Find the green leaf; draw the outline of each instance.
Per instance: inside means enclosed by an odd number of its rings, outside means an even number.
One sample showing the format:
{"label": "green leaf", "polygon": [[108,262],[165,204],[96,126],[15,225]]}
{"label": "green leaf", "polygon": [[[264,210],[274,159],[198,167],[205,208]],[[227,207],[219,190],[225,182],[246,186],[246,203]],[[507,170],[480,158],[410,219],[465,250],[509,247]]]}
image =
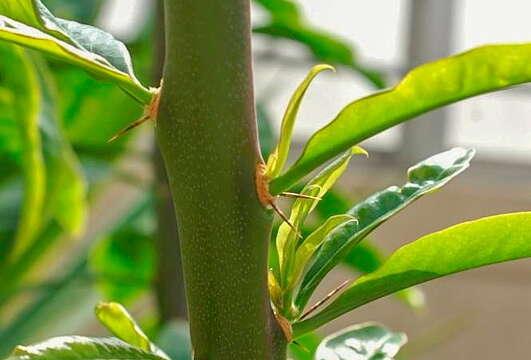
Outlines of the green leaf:
{"label": "green leaf", "polygon": [[15,259],[22,252],[29,247],[40,230],[42,223],[42,212],[44,207],[46,192],[46,172],[41,145],[41,136],[39,130],[39,111],[40,107],[38,75],[29,56],[24,50],[8,44],[0,44],[0,71],[2,75],[2,83],[6,88],[6,103],[1,108],[7,111],[0,116],[16,126],[10,134],[19,140],[8,146],[7,152],[11,154],[22,170],[24,182],[24,192],[23,203],[11,256]]}
{"label": "green leaf", "polygon": [[316,351],[319,345],[322,341],[322,337],[314,333],[309,333],[297,339],[296,342],[292,342],[288,345],[289,351],[292,357],[297,360],[313,360]]}
{"label": "green leaf", "polygon": [[[290,223],[298,230],[310,212],[315,208],[318,203],[317,199],[325,195],[328,190],[333,186],[346,169],[352,156],[356,154],[367,154],[364,150],[358,147],[354,147],[324,169],[312,179],[307,184],[302,191],[303,195],[312,196],[318,198],[314,200],[302,199],[295,200],[293,204],[290,216]],[[280,280],[281,284],[285,285],[287,280],[286,276],[290,271],[294,258],[298,236],[288,224],[284,223],[279,228],[276,240],[276,245],[279,257],[279,262],[282,276]]]}
{"label": "green leaf", "polygon": [[402,187],[393,186],[371,196],[351,209],[348,214],[356,218],[359,222],[347,228],[341,233],[327,239],[317,252],[312,263],[304,277],[295,303],[299,309],[304,308],[313,292],[328,272],[332,269],[364,238],[375,228],[425,194],[436,191],[468,167],[471,159],[476,151],[460,148],[456,148],[431,157],[408,169],[408,182]]}
{"label": "green leaf", "polygon": [[359,64],[355,52],[350,44],[346,41],[335,35],[311,25],[304,17],[297,4],[289,0],[256,0],[271,16],[270,22],[263,26],[260,26],[253,29],[254,33],[266,35],[275,38],[289,39],[305,46],[317,61],[346,66],[357,72],[368,80],[377,88],[382,88],[386,86],[381,74]]}
{"label": "green leaf", "polygon": [[147,351],[154,351],[148,338],[133,318],[122,305],[112,302],[110,303],[101,303],[96,306],[95,313],[100,322],[115,336],[129,344]]}
{"label": "green leaf", "polygon": [[342,215],[336,215],[329,218],[319,227],[313,232],[298,246],[296,251],[293,271],[288,276],[288,289],[293,289],[299,281],[308,262],[318,247],[324,242],[327,237],[337,229],[341,229],[346,224],[353,222],[358,222],[355,218],[347,214]]}
{"label": "green leaf", "polygon": [[425,236],[399,249],[376,271],[357,280],[343,293],[323,310],[312,318],[296,324],[294,328],[295,336],[301,335],[316,328],[353,309],[402,289],[440,277],[462,271],[482,266],[513,260],[531,257],[531,212],[493,216],[467,222]]}
{"label": "green leaf", "polygon": [[412,71],[394,88],[358,100],[345,107],[332,122],[315,133],[306,145],[302,155],[288,171],[270,183],[270,192],[275,195],[287,189],[307,174],[325,162],[356,144],[392,127],[436,108],[484,93],[531,81],[531,44],[522,44],[518,45],[498,45],[481,47],[465,53],[420,66]]}
{"label": "green leaf", "polygon": [[[345,256],[342,261],[341,264],[353,270],[358,273],[365,274],[371,273],[377,270],[385,261],[385,257],[379,249],[365,239],[364,241],[360,243]],[[398,300],[402,301],[406,305],[415,310],[423,308],[426,304],[425,299],[425,295],[422,290],[416,287],[411,287],[400,291],[395,294]]]}
{"label": "green leaf", "polygon": [[279,143],[268,159],[267,164],[266,176],[269,178],[274,178],[281,172],[288,158],[288,155],[291,143],[292,135],[296,119],[302,100],[314,78],[321,72],[325,70],[329,70],[336,71],[333,67],[325,64],[321,64],[313,67],[307,76],[295,91],[292,96],[286,109],[282,122],[279,140]]}
{"label": "green leaf", "polygon": [[[345,256],[342,260],[343,265],[357,273],[366,274],[375,271],[382,265],[386,258],[379,248],[370,242],[370,239],[365,238],[363,242],[360,243]],[[321,200],[315,210],[315,212],[321,221],[325,221],[332,216],[345,213],[349,210],[351,201],[348,197],[336,190],[332,189]],[[423,293],[420,289],[413,287],[414,288],[404,289],[396,294],[397,298],[408,306],[414,309],[419,309],[425,306],[425,297]]]}
{"label": "green leaf", "polygon": [[349,327],[325,338],[318,348],[316,352],[315,360],[392,360],[403,345],[407,342],[406,334],[393,332],[381,325],[369,323]]}
{"label": "green leaf", "polygon": [[149,104],[152,96],[151,92],[140,84],[133,72],[130,56],[124,44],[114,39],[111,35],[91,26],[56,18],[49,11],[39,0],[4,0],[0,5],[0,39],[11,42],[40,51],[74,65],[79,66],[100,79],[117,83],[120,87],[135,99],[142,104]]}
{"label": "green leaf", "polygon": [[18,346],[7,360],[67,360],[72,359],[95,360],[168,360],[161,356],[130,345],[120,340],[112,338],[91,338],[79,336],[69,336],[53,338],[42,343],[30,346]]}

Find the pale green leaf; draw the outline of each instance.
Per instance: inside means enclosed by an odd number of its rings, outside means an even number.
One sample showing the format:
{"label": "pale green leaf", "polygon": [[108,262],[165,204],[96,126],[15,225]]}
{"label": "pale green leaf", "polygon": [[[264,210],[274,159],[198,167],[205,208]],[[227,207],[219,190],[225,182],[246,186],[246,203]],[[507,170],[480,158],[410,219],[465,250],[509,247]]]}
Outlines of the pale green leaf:
{"label": "pale green leaf", "polygon": [[[297,199],[293,204],[290,216],[290,222],[297,230],[303,224],[307,216],[316,206],[320,198],[332,187],[347,168],[350,160],[353,155],[360,154],[367,154],[364,150],[358,147],[354,147],[324,169],[308,182],[301,193],[305,195],[316,197],[316,199]],[[276,240],[276,245],[279,257],[279,262],[282,276],[280,280],[282,285],[286,285],[287,278],[286,277],[290,270],[294,259],[298,236],[288,224],[284,223],[279,228]]]}
{"label": "pale green leaf", "polygon": [[117,303],[112,302],[108,303],[101,303],[96,306],[95,313],[100,322],[115,336],[129,344],[147,351],[153,351],[150,340],[145,334],[133,318],[123,306]]}
{"label": "pale green leaf", "polygon": [[441,231],[427,235],[399,249],[376,271],[360,278],[354,282],[337,298],[314,317],[295,324],[294,333],[296,337],[312,330],[355,308],[405,288],[447,275],[474,268],[507,261],[531,257],[531,212],[524,212],[488,217],[456,225]]}
{"label": "pale green leaf", "polygon": [[327,239],[317,252],[303,279],[296,301],[298,308],[303,309],[311,295],[327,273],[332,269],[364,238],[378,226],[422,196],[442,187],[459,174],[468,168],[475,151],[461,148],[456,148],[433,156],[408,169],[408,182],[401,187],[393,186],[377,193],[350,209],[348,214],[356,218],[358,223],[345,227],[341,233]]}
{"label": "pale green leaf", "polygon": [[79,336],[70,336],[53,338],[42,343],[30,346],[18,346],[7,360],[71,360],[73,359],[86,360],[168,360],[167,359],[152,352],[146,351],[128,344],[120,340],[113,338],[91,338]]}
{"label": "pale green leaf", "polygon": [[302,155],[284,174],[271,181],[270,190],[273,196],[287,189],[314,169],[354,145],[396,125],[436,108],[484,93],[531,81],[531,44],[520,44],[518,45],[503,45],[485,46],[454,56],[423,65],[413,70],[394,88],[358,100],[345,107],[332,122],[315,133],[306,145]]}
{"label": "pale green leaf", "polygon": [[393,332],[381,325],[372,323],[366,323],[364,324],[356,325],[342,330],[325,338],[316,350],[315,360],[393,360],[395,355],[399,352],[400,348],[407,342],[406,334]]}
{"label": "pale green leaf", "polygon": [[314,78],[321,72],[325,70],[330,70],[335,71],[335,69],[329,65],[323,64],[314,66],[306,77],[293,94],[286,109],[282,122],[279,140],[279,143],[268,159],[267,163],[266,176],[269,178],[275,178],[282,170],[287,160],[292,138],[292,135],[295,123],[303,98]]}

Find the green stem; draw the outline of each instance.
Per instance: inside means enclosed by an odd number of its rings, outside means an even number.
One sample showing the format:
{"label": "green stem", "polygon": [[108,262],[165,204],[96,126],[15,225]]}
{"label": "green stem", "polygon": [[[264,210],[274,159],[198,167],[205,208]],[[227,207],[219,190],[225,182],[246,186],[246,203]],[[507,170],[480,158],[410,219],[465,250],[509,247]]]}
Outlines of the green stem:
{"label": "green stem", "polygon": [[[160,325],[163,325],[175,319],[186,319],[186,304],[178,230],[175,214],[166,173],[162,157],[156,143],[153,152],[153,160],[155,176],[155,202],[157,217],[157,232],[155,242],[157,249],[157,274],[155,284],[155,290],[158,308]],[[163,0],[156,0],[156,26],[153,38],[154,47],[153,78],[155,84],[159,84],[162,77],[165,49]]]}
{"label": "green stem", "polygon": [[160,148],[165,161],[179,226],[190,326],[195,360],[240,359],[286,359],[286,344],[272,314],[267,285],[267,253],[273,215],[263,207],[257,196],[255,182],[256,165],[262,161],[258,148],[253,91],[250,43],[250,0],[215,1],[211,0],[166,0],[167,55],[157,131]]}

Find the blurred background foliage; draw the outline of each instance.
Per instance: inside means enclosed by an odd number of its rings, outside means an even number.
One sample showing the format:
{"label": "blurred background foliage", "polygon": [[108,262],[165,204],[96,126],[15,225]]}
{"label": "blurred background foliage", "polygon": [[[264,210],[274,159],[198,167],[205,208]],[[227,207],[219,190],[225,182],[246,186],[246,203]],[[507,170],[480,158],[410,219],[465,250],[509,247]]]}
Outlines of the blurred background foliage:
{"label": "blurred background foliage", "polygon": [[[6,355],[15,345],[65,333],[102,333],[91,317],[93,306],[100,300],[121,302],[130,308],[142,322],[149,335],[176,360],[189,357],[180,274],[178,242],[169,197],[159,159],[153,146],[151,132],[137,130],[110,144],[106,141],[116,132],[139,117],[143,109],[112,84],[95,80],[82,71],[15,46],[1,44],[0,53],[0,356]],[[360,62],[352,45],[335,35],[313,26],[292,0],[255,0],[267,15],[269,21],[255,28],[255,36],[272,38],[271,47],[278,41],[298,42],[316,62],[324,62],[345,68],[359,75],[375,88],[385,87],[385,76]],[[161,37],[160,12],[152,11],[139,34],[128,42],[137,73],[143,83],[156,84],[162,52],[159,46]],[[45,3],[58,16],[93,25],[102,11],[102,0],[49,0]],[[374,271],[382,262],[384,254],[368,241],[348,255],[345,264],[356,274]],[[353,194],[346,195],[337,189],[323,199],[306,233],[330,216],[341,213],[353,205]],[[264,156],[270,152],[275,142],[275,134],[267,107],[267,96],[258,95],[257,109]],[[320,336],[312,334],[293,347],[293,356],[300,359],[309,358]],[[400,293],[397,299],[412,307],[420,306],[421,293],[414,289]]]}

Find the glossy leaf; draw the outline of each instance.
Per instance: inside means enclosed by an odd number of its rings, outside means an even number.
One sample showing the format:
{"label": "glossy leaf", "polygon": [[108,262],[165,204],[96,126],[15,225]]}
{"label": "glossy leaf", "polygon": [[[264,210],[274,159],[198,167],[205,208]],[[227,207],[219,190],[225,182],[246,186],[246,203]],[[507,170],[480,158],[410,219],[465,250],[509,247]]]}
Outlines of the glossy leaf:
{"label": "glossy leaf", "polygon": [[271,182],[270,187],[271,194],[277,194],[288,188],[317,167],[351,147],[385,130],[436,108],[484,93],[531,81],[531,44],[503,45],[485,46],[454,56],[423,65],[413,70],[394,88],[358,100],[345,107],[333,121],[315,133],[307,143],[302,155],[287,172]]}
{"label": "glossy leaf", "polygon": [[342,228],[345,224],[358,221],[353,217],[344,213],[344,215],[339,215],[333,216],[328,219],[319,227],[307,237],[304,240],[296,249],[295,259],[293,271],[288,276],[288,288],[292,289],[298,282],[308,262],[318,247],[324,242],[326,238],[338,228]]}
{"label": "glossy leaf", "polygon": [[[4,0],[0,9],[0,39],[37,50],[66,62],[80,67],[100,79],[114,82],[139,102],[147,105],[151,100],[152,95],[150,91],[142,86],[134,76],[129,55],[124,45],[102,31],[93,27],[53,17],[45,7],[36,0],[25,0],[19,6],[18,1]],[[25,9],[21,12],[15,9]]]}
{"label": "glossy leaf", "polygon": [[[364,241],[360,243],[345,256],[342,261],[341,264],[354,271],[363,275],[374,272],[380,267],[382,266],[386,258],[380,249],[379,249],[365,239]],[[416,310],[424,308],[426,304],[426,300],[424,292],[419,287],[411,287],[395,293],[396,298],[412,309]]]}
{"label": "glossy leaf", "polygon": [[378,226],[391,217],[425,194],[435,191],[443,186],[460,173],[467,169],[471,159],[474,155],[474,151],[461,148],[456,148],[431,157],[408,169],[408,182],[402,187],[393,186],[375,194],[352,208],[348,213],[359,221],[336,236],[327,239],[317,252],[313,261],[303,279],[296,301],[297,308],[303,309],[311,295],[327,273],[332,269],[366,236]]}
{"label": "glossy leaf", "polygon": [[315,360],[393,360],[395,356],[403,345],[407,342],[406,334],[393,332],[381,325],[369,323],[349,327],[325,338],[316,350]]}
{"label": "glossy leaf", "polygon": [[96,306],[95,313],[100,322],[114,335],[118,338],[127,343],[147,351],[153,351],[150,340],[145,334],[133,318],[123,306],[117,303],[110,302],[112,303],[101,303]]}
{"label": "glossy leaf", "polygon": [[[377,270],[383,263],[386,257],[379,248],[374,245],[367,237],[363,242],[359,243],[355,248],[348,252],[346,256],[342,259],[342,265],[352,270],[357,274],[366,274]],[[326,221],[329,217],[341,214],[347,213],[350,207],[351,200],[344,194],[336,190],[332,189],[321,200],[314,211],[321,221]],[[406,305],[414,309],[419,309],[425,306],[425,296],[421,289],[414,287],[397,292],[396,297]]]}
{"label": "glossy leaf", "polygon": [[306,47],[317,61],[329,63],[336,65],[342,65],[352,69],[361,75],[369,81],[377,88],[382,88],[386,86],[381,74],[360,64],[352,47],[349,43],[335,35],[314,26],[307,21],[296,3],[290,0],[256,0],[271,16],[270,21],[264,25],[253,28],[254,33],[266,35],[275,38],[288,39],[296,42]]}
{"label": "glossy leaf", "polygon": [[282,123],[280,133],[279,142],[272,154],[268,157],[266,175],[269,178],[274,178],[281,172],[287,160],[292,138],[292,135],[295,123],[303,98],[314,78],[321,72],[325,70],[330,70],[335,71],[334,67],[323,64],[314,66],[306,77],[293,94],[286,109]]}
{"label": "glossy leaf", "polygon": [[297,339],[296,342],[291,342],[288,346],[291,357],[296,360],[313,360],[317,349],[319,345],[322,341],[322,337],[317,334],[313,332],[305,335]]}
{"label": "glossy leaf", "polygon": [[1,116],[16,126],[12,130],[11,135],[18,139],[12,146],[5,150],[13,156],[21,169],[24,181],[24,192],[22,209],[20,214],[12,252],[12,258],[18,257],[32,242],[39,232],[42,224],[42,212],[44,208],[46,192],[46,172],[41,143],[41,135],[39,129],[39,121],[40,99],[38,74],[29,56],[24,50],[8,44],[0,44],[0,70],[2,77],[2,83],[6,88],[7,103],[2,107],[5,111]]}
{"label": "glossy leaf", "polygon": [[91,338],[79,336],[70,336],[53,338],[42,343],[30,346],[18,346],[7,360],[63,360],[72,359],[95,360],[120,360],[124,359],[133,360],[168,360],[165,358],[156,354],[130,345],[120,340],[112,338]]}
{"label": "glossy leaf", "polygon": [[494,216],[467,222],[425,236],[399,249],[376,271],[357,280],[337,298],[314,317],[296,324],[294,328],[295,334],[301,335],[318,327],[351,310],[382,297],[408,287],[450,274],[482,266],[513,260],[531,257],[531,212],[525,212]]}

